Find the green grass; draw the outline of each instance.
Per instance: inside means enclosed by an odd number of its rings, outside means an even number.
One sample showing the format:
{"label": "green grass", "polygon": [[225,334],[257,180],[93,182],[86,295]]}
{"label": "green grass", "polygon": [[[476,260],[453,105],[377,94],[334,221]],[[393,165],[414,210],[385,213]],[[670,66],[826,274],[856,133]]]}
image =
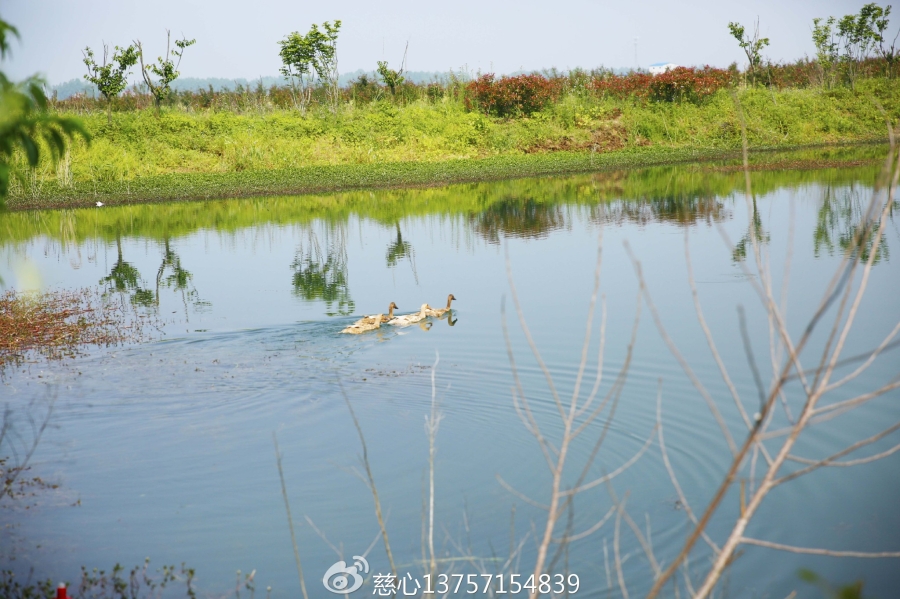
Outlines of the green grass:
{"label": "green grass", "polygon": [[[321,109],[303,118],[296,111],[276,110],[246,113],[168,109],[158,119],[151,110],[114,113],[111,127],[101,111],[81,115],[94,140],[89,146],[79,141],[59,165],[44,163],[13,188],[9,203],[10,209],[82,205],[97,201],[113,203],[316,192],[367,187],[418,186],[720,158],[735,155],[741,143],[740,121],[731,92],[721,91],[700,105],[688,103],[646,103],[572,94],[530,118],[503,120],[465,111],[459,101],[417,102],[401,107],[382,101],[358,107],[347,105],[336,115]],[[859,82],[855,90],[791,89],[780,91],[746,89],[738,91],[751,148],[785,148],[886,139],[885,117],[900,120],[900,80],[868,79]]]}

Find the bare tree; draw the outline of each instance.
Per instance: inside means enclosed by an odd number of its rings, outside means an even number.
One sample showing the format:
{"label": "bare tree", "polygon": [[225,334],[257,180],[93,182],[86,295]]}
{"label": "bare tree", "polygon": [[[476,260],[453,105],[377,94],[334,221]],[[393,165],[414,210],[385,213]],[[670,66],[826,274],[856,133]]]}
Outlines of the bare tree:
{"label": "bare tree", "polygon": [[[788,330],[786,293],[790,280],[791,251],[787,253],[779,298],[773,280],[767,241],[760,236],[761,228],[750,226],[745,246],[755,272],[742,260],[738,261],[764,310],[769,336],[769,360],[773,375],[767,387],[750,344],[745,313],[739,309],[739,323],[746,356],[757,391],[744,398],[727,369],[701,307],[691,263],[688,232],[685,228],[685,252],[689,282],[698,320],[721,377],[740,417],[741,431],[732,432],[707,384],[697,375],[668,332],[646,284],[641,265],[625,243],[638,279],[635,330],[644,302],[661,337],[708,408],[731,458],[722,480],[706,505],[695,511],[689,503],[667,452],[662,413],[662,381],[657,399],[657,424],[646,444],[619,468],[587,483],[585,477],[604,440],[626,378],[634,345],[634,331],[621,370],[603,400],[595,405],[603,359],[606,313],[602,311],[597,377],[586,399],[579,397],[590,343],[601,269],[602,243],[599,252],[582,353],[571,399],[563,402],[526,324],[507,262],[512,297],[526,341],[543,373],[563,426],[559,439],[551,440],[538,423],[521,383],[504,317],[504,332],[514,383],[512,394],[516,412],[541,449],[552,477],[549,502],[539,503],[500,479],[500,483],[522,500],[547,512],[542,534],[538,531],[534,578],[551,571],[565,545],[596,532],[613,517],[613,560],[616,582],[623,597],[630,597],[621,549],[624,530],[630,529],[649,563],[653,582],[647,598],[655,598],[671,582],[676,596],[707,597],[737,557],[740,544],[805,554],[863,558],[899,558],[900,551],[865,552],[787,545],[747,536],[747,527],[772,489],[823,468],[863,465],[900,452],[900,443],[864,457],[845,458],[900,431],[900,422],[889,423],[883,430],[822,456],[806,457],[796,452],[798,441],[810,428],[857,409],[900,386],[900,374],[866,392],[846,397],[847,384],[863,375],[884,352],[899,345],[900,322],[895,323],[873,349],[862,355],[846,356],[847,340],[855,323],[883,243],[883,235],[895,201],[900,171],[900,156],[889,124],[891,146],[882,173],[840,264],[801,334],[793,337]],[[620,499],[608,484],[613,506],[585,531],[576,533],[561,523],[576,494],[608,481],[639,459],[656,436],[663,464],[688,520],[689,535],[677,555],[666,563],[658,559],[653,549],[648,516],[646,531],[642,531],[626,509],[627,496]],[[563,488],[569,450],[575,438],[602,413],[603,425],[583,470],[572,488]],[[740,512],[733,522],[724,521],[727,534],[716,540],[708,530],[728,494],[739,483]],[[751,184],[744,131],[745,196],[749,223],[757,217]],[[821,348],[813,348],[813,332],[824,328],[825,341]],[[709,564],[696,586],[690,573],[707,560]],[[604,551],[609,591],[614,586],[605,540]],[[696,548],[701,539],[708,547],[711,557]],[[734,254],[734,246],[723,232],[729,250]],[[716,528],[721,531],[724,516],[720,516]],[[549,557],[554,544],[557,557]],[[536,587],[530,597],[541,594]]]}
{"label": "bare tree", "polygon": [[[514,306],[528,345],[544,376],[563,427],[559,439],[554,439],[544,432],[533,411],[520,379],[504,313],[502,320],[508,355],[514,380],[512,392],[515,409],[524,426],[536,439],[551,475],[551,489],[548,503],[542,503],[524,495],[498,476],[499,482],[520,499],[548,513],[542,531],[536,531],[537,555],[533,573],[535,582],[548,573],[560,558],[569,543],[590,535],[601,528],[615,510],[615,506],[594,524],[583,531],[574,532],[571,525],[572,503],[576,495],[607,483],[633,465],[649,447],[657,434],[654,428],[646,442],[637,452],[611,472],[596,478],[588,478],[596,457],[608,434],[628,375],[640,317],[641,305],[640,296],[637,297],[634,321],[625,359],[616,377],[601,399],[599,395],[602,379],[606,324],[605,302],[601,302],[600,336],[595,377],[590,391],[583,394],[582,387],[587,367],[602,268],[602,231],[594,276],[594,286],[589,305],[581,357],[571,397],[564,401],[557,389],[553,377],[541,355],[527,325],[512,276],[507,252],[507,270]],[[599,418],[602,424],[587,459],[579,471],[574,485],[565,489],[566,473],[573,470],[569,460],[569,451],[576,439],[587,430],[596,431],[590,425]],[[536,585],[530,592],[532,599],[541,593]],[[560,521],[568,514],[569,523],[563,528]]]}
{"label": "bare tree", "polygon": [[[850,382],[861,376],[892,343],[900,330],[900,322],[893,326],[876,347],[862,356],[845,357],[846,342],[858,316],[894,201],[900,170],[900,160],[892,132],[890,152],[854,239],[802,333],[793,338],[787,329],[785,293],[790,269],[790,251],[787,257],[781,299],[776,297],[768,253],[751,226],[750,239],[756,272],[741,264],[766,314],[770,338],[770,357],[774,376],[765,389],[746,337],[744,317],[740,315],[747,358],[758,386],[758,396],[747,400],[738,393],[717,349],[699,303],[690,263],[687,236],[685,245],[690,282],[699,321],[723,379],[733,397],[745,427],[743,442],[739,446],[715,409],[715,404],[710,404],[733,456],[722,482],[698,517],[684,504],[693,529],[679,553],[662,572],[654,572],[654,583],[647,597],[653,599],[688,561],[699,539],[708,538],[706,530],[732,486],[740,479],[740,512],[720,546],[715,547],[710,566],[695,591],[685,568],[685,588],[691,596],[705,599],[737,556],[737,549],[742,544],[807,554],[868,558],[900,557],[900,551],[878,552],[843,551],[793,546],[747,537],[747,527],[770,491],[781,485],[825,467],[847,467],[882,459],[900,450],[900,443],[876,454],[854,459],[841,459],[900,430],[900,421],[879,432],[823,457],[807,458],[794,453],[800,437],[815,425],[847,413],[900,386],[899,376],[869,391],[841,400],[831,399]],[[679,353],[658,316],[642,276],[640,263],[632,257],[644,296],[659,331],[701,395],[708,400],[708,393]],[[810,349],[813,332],[825,326],[830,320],[823,348],[810,367],[803,350]],[[665,452],[660,409],[658,416],[660,446],[670,477],[683,502],[683,495]],[[745,140],[744,153],[748,215],[752,219],[752,193]],[[858,362],[856,369],[839,377],[839,369]],[[760,407],[750,416],[746,405],[755,403]],[[791,404],[800,404],[795,416]],[[799,393],[789,383],[799,383]],[[787,463],[800,465],[791,469]]]}

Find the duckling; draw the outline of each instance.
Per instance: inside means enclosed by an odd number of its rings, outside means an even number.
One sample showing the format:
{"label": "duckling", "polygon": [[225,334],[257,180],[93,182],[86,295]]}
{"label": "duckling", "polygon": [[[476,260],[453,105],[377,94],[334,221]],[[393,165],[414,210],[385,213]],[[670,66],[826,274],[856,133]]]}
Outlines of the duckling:
{"label": "duckling", "polygon": [[371,322],[367,323],[361,323],[361,321],[347,327],[339,332],[341,333],[354,334],[360,334],[372,330],[380,328],[384,318],[384,314],[378,314],[377,316],[373,317]]}
{"label": "duckling", "polygon": [[407,326],[418,322],[425,319],[428,315],[428,311],[432,308],[427,304],[422,304],[420,312],[396,317],[389,321],[388,324],[396,326]]}
{"label": "duckling", "polygon": [[[379,315],[382,323],[387,322],[395,317],[393,313],[394,309],[398,309],[398,306],[392,301],[389,306],[389,311],[387,316]],[[363,317],[350,326],[360,326],[366,324],[372,324],[375,320],[376,316],[368,315]]]}
{"label": "duckling", "polygon": [[446,308],[438,309],[430,309],[427,315],[434,317],[440,317],[450,311],[451,307],[451,302],[456,299],[452,293],[448,295],[447,304]]}

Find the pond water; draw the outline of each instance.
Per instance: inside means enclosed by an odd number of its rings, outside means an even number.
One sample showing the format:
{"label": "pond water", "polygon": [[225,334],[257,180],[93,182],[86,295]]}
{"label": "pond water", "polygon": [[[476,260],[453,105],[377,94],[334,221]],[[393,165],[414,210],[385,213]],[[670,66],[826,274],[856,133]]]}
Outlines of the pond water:
{"label": "pond water", "polygon": [[[787,301],[788,329],[799,336],[817,306],[872,193],[879,167],[870,162],[852,168],[752,173],[757,212],[747,209],[743,172],[694,165],[420,189],[7,214],[0,216],[0,275],[8,289],[99,287],[109,299],[158,316],[161,327],[147,343],[100,349],[63,362],[32,361],[4,371],[0,393],[20,431],[54,399],[54,413],[28,473],[60,485],[23,502],[4,502],[0,560],[19,574],[75,581],[81,568],[174,564],[194,567],[200,595],[233,593],[236,571],[255,572],[256,593],[273,597],[301,597],[273,440],[277,436],[303,570],[310,597],[329,597],[321,578],[332,563],[364,554],[373,574],[390,572],[346,394],[360,425],[397,568],[422,580],[430,447],[425,428],[434,392],[440,417],[434,457],[434,543],[439,571],[462,574],[500,571],[530,574],[547,514],[521,497],[546,505],[553,482],[539,445],[517,414],[512,391],[515,384],[503,332],[504,311],[521,386],[543,434],[557,445],[564,431],[551,392],[516,316],[509,280],[513,280],[529,331],[562,397],[575,389],[598,251],[602,242],[600,290],[582,391],[585,398],[598,374],[602,301],[606,311],[600,397],[609,391],[627,363],[627,376],[609,421],[609,405],[572,445],[562,486],[575,486],[599,436],[606,435],[583,480],[593,480],[619,468],[650,440],[648,449],[624,473],[577,496],[555,533],[588,531],[620,499],[640,530],[650,530],[655,556],[664,563],[676,554],[691,526],[669,479],[655,433],[657,394],[661,393],[666,449],[689,504],[700,512],[722,479],[732,455],[711,411],[667,347],[638,291],[638,279],[625,243],[639,263],[661,321],[740,443],[747,429],[711,354],[693,304],[685,251],[686,239],[705,320],[748,413],[758,410],[758,392],[741,335],[740,306],[746,315],[747,340],[766,387],[773,373],[768,322],[750,282],[756,270],[749,238],[752,222],[771,267],[776,296]],[[747,536],[804,547],[867,551],[900,551],[900,453],[859,467],[821,470],[773,490],[747,529]],[[891,597],[900,581],[898,560],[838,559],[745,546],[722,582],[732,597],[817,596],[796,574],[805,567],[836,583],[863,579],[871,596]],[[850,357],[877,346],[898,320],[898,223],[891,219],[845,354]],[[849,414],[815,426],[803,434],[795,454],[819,460],[900,420],[900,392],[895,390]],[[580,576],[579,597],[620,596],[614,565],[615,517],[567,546],[553,570]],[[384,312],[392,300],[407,314],[426,302],[442,308],[449,292],[456,296],[451,316],[406,328],[388,327],[354,337],[338,332],[361,315]],[[632,596],[647,592],[653,571],[633,531],[623,521],[619,535],[623,575]],[[898,375],[898,354],[887,351],[866,372],[822,401],[838,401],[876,388]],[[741,508],[736,485],[709,526],[710,537],[721,543]],[[696,585],[708,566],[710,549],[698,546],[689,565]],[[848,457],[873,455],[898,443],[895,433]],[[797,386],[789,386],[785,401],[795,415],[803,402]],[[819,334],[803,355],[812,365],[824,344]],[[640,303],[633,354],[627,353]],[[356,595],[373,595],[372,577]]]}

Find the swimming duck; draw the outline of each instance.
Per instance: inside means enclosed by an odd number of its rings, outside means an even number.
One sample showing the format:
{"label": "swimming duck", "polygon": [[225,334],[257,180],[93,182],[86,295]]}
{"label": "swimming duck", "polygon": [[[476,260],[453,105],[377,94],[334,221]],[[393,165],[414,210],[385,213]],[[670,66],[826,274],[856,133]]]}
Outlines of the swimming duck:
{"label": "swimming duck", "polygon": [[388,324],[396,326],[407,326],[418,322],[426,318],[431,307],[427,303],[422,304],[420,312],[396,317],[389,321]]}
{"label": "swimming duck", "polygon": [[340,331],[341,333],[354,334],[360,334],[372,330],[380,328],[384,318],[384,314],[379,314],[372,318],[371,322],[363,323],[360,321],[351,325]]}
{"label": "swimming duck", "polygon": [[[393,313],[394,309],[398,309],[398,306],[392,301],[389,306],[389,311],[386,317],[384,314],[379,315],[382,323],[387,322],[395,317]],[[363,317],[350,326],[360,326],[366,324],[372,324],[375,320],[376,316],[372,315],[368,315]]]}
{"label": "swimming duck", "polygon": [[452,293],[448,295],[447,304],[446,308],[438,309],[430,309],[427,314],[429,316],[436,317],[440,317],[450,311],[451,307],[451,302],[456,299]]}

